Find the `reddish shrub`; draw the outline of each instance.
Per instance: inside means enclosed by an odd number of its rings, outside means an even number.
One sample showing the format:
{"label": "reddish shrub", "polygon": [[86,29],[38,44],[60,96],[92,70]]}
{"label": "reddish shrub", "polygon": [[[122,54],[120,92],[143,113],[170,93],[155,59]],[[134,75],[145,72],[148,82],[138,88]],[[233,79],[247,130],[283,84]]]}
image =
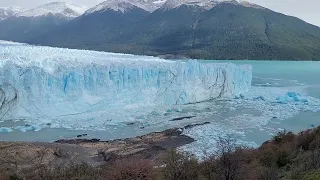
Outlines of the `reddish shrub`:
{"label": "reddish shrub", "polygon": [[164,162],[165,166],[162,170],[162,178],[166,180],[194,180],[198,179],[198,170],[199,168],[197,160],[193,157],[187,154],[182,154],[178,153],[174,150],[170,150],[164,159]]}
{"label": "reddish shrub", "polygon": [[156,171],[153,166],[152,162],[148,160],[128,159],[127,160],[123,160],[115,162],[113,165],[103,170],[107,170],[108,171],[103,174],[103,177],[110,177],[110,180],[151,180],[155,179],[156,173]]}

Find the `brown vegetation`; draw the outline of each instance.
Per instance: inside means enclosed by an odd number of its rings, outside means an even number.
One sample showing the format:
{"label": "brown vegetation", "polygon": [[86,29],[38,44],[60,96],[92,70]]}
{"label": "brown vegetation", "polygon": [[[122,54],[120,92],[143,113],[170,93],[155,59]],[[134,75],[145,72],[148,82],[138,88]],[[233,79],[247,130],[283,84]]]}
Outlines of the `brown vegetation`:
{"label": "brown vegetation", "polygon": [[[93,166],[86,163],[71,163],[59,166],[40,162],[47,160],[43,154],[53,152],[47,151],[43,153],[39,151],[34,161],[28,166],[18,168],[17,163],[9,161],[14,154],[10,154],[1,157],[0,174],[2,179],[44,179],[48,180],[59,179],[64,180],[80,179],[82,180],[88,179],[132,180],[279,180],[277,179],[286,180],[292,179],[303,180],[320,180],[320,127],[317,128],[300,133],[296,135],[290,132],[281,132],[271,140],[265,143],[257,149],[251,149],[243,147],[236,147],[233,139],[221,139],[217,145],[219,150],[217,154],[209,156],[203,161],[199,161],[191,155],[178,153],[174,150],[170,150],[158,161],[133,156],[125,159],[116,159],[105,164]],[[63,157],[64,153],[60,150],[52,153]]]}

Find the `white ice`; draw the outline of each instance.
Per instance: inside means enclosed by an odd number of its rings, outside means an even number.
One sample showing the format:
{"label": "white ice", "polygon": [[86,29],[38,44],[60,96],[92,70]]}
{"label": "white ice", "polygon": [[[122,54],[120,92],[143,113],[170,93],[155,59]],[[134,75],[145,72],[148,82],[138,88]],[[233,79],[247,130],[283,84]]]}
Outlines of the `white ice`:
{"label": "white ice", "polygon": [[[197,140],[196,142],[184,146],[179,149],[195,154],[197,157],[202,158],[206,156],[206,154],[212,154],[216,153],[218,139],[232,137],[236,139],[236,143],[250,147],[258,147],[257,143],[246,140],[247,132],[251,130],[259,130],[268,132],[271,136],[284,128],[272,128],[267,125],[272,121],[278,121],[278,124],[283,120],[295,117],[302,112],[316,112],[320,111],[320,99],[308,96],[306,90],[309,86],[277,87],[259,87],[253,86],[250,91],[237,96],[231,101],[225,101],[223,105],[224,109],[229,109],[228,113],[224,113],[223,110],[216,106],[215,108],[218,112],[214,114],[210,112],[206,113],[202,112],[204,121],[212,122],[207,125],[200,126],[190,129],[185,130],[184,134]],[[235,113],[232,111],[238,111]]]}
{"label": "white ice", "polygon": [[193,103],[218,98],[230,98],[248,91],[251,86],[252,77],[251,66],[237,66],[231,63],[203,64],[193,60],[187,62],[162,60],[154,57],[129,55],[81,50],[74,50],[57,48],[22,45],[18,46],[0,46],[0,84],[3,91],[0,95],[0,100],[11,101],[4,119],[24,118],[31,124],[39,125],[51,123],[53,127],[60,127],[84,129],[104,129],[107,124],[118,123],[136,117],[138,112],[147,111],[149,107],[173,105]]}

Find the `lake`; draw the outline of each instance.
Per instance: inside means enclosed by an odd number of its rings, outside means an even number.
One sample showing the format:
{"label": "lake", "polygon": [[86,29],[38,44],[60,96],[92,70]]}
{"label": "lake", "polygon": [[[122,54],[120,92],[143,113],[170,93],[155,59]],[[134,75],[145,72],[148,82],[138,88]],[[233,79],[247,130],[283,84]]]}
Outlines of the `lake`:
{"label": "lake", "polygon": [[[229,108],[229,111],[220,116],[216,115],[209,118],[213,123],[204,127],[197,127],[185,133],[188,135],[199,140],[192,145],[188,145],[181,149],[202,155],[204,150],[210,152],[215,151],[215,145],[219,137],[231,137],[236,138],[239,144],[256,147],[282,130],[297,132],[320,125],[320,77],[320,62],[308,61],[228,61],[238,65],[247,64],[251,64],[253,68],[253,79],[251,91],[243,95],[251,100],[235,100],[228,102],[225,109]],[[295,92],[299,93],[313,101],[307,104],[294,102],[286,104],[275,103],[277,97],[283,95],[288,92]],[[226,62],[224,61],[202,61],[203,63],[216,62]],[[258,99],[251,101],[255,98],[262,96],[264,100]]]}

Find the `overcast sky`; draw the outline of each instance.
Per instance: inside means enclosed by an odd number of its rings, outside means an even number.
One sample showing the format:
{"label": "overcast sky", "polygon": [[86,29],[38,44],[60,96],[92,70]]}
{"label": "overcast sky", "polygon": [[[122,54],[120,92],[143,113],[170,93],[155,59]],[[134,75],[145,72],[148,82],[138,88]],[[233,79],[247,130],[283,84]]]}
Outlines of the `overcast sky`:
{"label": "overcast sky", "polygon": [[[320,0],[247,0],[249,1],[279,12],[289,15],[295,16],[300,18],[310,23],[320,26],[320,9],[319,11],[320,4]],[[19,6],[25,8],[32,8],[38,5],[58,0],[0,0],[0,6]],[[105,0],[64,0],[67,2],[79,5],[84,5],[88,7],[91,7]]]}

